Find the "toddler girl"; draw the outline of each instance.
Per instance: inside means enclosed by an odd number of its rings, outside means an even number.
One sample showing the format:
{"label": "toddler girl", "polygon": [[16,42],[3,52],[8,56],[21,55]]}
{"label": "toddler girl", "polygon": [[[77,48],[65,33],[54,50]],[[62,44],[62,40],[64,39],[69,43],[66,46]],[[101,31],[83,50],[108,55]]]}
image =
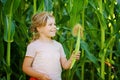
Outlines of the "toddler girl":
{"label": "toddler girl", "polygon": [[77,55],[72,54],[70,58],[67,60],[65,55],[64,50],[61,44],[62,43],[57,42],[57,41],[52,39],[55,35],[57,30],[56,29],[55,20],[54,16],[50,13],[46,12],[40,12],[42,13],[38,13],[34,15],[33,14],[31,26],[31,30],[33,33],[33,39],[29,45],[28,44],[27,49],[23,64],[23,70],[27,75],[31,76],[30,80],[61,80],[61,76],[62,68],[65,69],[69,69],[71,65],[72,59],[75,58],[78,60],[80,56],[80,52],[79,51]]}

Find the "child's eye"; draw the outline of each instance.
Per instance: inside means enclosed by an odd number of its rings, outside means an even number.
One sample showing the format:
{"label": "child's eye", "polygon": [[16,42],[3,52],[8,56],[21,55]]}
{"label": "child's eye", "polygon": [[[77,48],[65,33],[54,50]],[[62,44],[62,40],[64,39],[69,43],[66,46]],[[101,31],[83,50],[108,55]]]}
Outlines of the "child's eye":
{"label": "child's eye", "polygon": [[52,26],[52,24],[49,24],[49,26]]}
{"label": "child's eye", "polygon": [[54,22],[54,24],[50,23],[52,24],[49,24],[49,26],[56,25]]}

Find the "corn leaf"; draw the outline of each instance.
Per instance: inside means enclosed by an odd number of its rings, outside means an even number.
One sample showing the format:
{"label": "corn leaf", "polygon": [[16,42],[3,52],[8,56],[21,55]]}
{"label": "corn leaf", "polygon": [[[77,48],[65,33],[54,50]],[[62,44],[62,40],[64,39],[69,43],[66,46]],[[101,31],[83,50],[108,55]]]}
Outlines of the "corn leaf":
{"label": "corn leaf", "polygon": [[93,62],[97,67],[98,65],[98,61],[96,57],[92,54],[90,52],[88,46],[88,44],[81,40],[81,47],[84,51],[85,49],[86,56],[89,60]]}
{"label": "corn leaf", "polygon": [[9,20],[7,16],[5,19],[4,25],[5,24],[6,24],[4,30],[4,40],[7,42],[13,42],[13,37],[15,33],[15,26],[14,22],[11,22],[11,24],[9,24]]}

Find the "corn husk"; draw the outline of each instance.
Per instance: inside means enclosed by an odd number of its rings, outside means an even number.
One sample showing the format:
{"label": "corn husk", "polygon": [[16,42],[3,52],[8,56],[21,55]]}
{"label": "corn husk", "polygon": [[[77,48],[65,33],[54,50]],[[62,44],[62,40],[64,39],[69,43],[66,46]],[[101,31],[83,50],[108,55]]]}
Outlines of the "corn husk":
{"label": "corn husk", "polygon": [[[80,47],[80,40],[83,36],[83,29],[81,25],[80,24],[76,24],[73,28],[73,36],[78,38],[77,39],[74,55],[75,53],[76,55],[79,51]],[[75,57],[72,61],[72,63],[70,68],[71,70],[74,65],[76,61]]]}

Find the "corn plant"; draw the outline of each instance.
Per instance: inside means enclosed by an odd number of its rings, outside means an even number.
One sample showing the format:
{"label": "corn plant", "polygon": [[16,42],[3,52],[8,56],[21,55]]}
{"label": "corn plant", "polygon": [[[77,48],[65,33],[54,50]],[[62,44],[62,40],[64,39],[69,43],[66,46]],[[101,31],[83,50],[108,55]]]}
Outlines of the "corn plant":
{"label": "corn plant", "polygon": [[[88,0],[85,0],[83,4],[82,17],[82,25],[84,30],[84,22],[85,18],[84,20],[85,16],[84,17],[85,13],[85,9],[88,3]],[[84,80],[84,62],[82,66],[81,64],[82,69],[81,72],[81,77],[82,75],[81,80]],[[84,57],[84,50],[82,50],[82,57]],[[85,40],[85,37],[84,38]]]}
{"label": "corn plant", "polygon": [[15,25],[13,19],[13,14],[17,8],[19,4],[19,1],[21,0],[16,1],[12,0],[14,1],[10,0],[7,0],[4,5],[3,11],[5,12],[2,13],[3,17],[3,24],[5,28],[4,29],[4,39],[7,43],[7,51],[6,62],[7,66],[6,70],[7,76],[7,80],[10,80],[10,76],[12,71],[11,71],[10,67],[11,65],[10,66],[11,62],[10,64],[11,60],[10,58],[11,58],[10,52],[11,50],[11,43],[13,42],[13,38],[15,31]]}
{"label": "corn plant", "polygon": [[[105,59],[107,51],[107,47],[106,48],[105,45],[105,41],[106,43],[105,38],[105,31],[107,27],[105,18],[103,13],[105,8],[104,6],[103,8],[103,4],[107,4],[105,2],[101,2],[103,1],[102,0],[98,1],[99,10],[97,11],[97,15],[100,23],[101,33],[101,49],[100,53],[101,61],[101,73],[100,71],[101,75],[101,78],[104,80],[105,78]],[[114,5],[113,7],[114,3],[114,0],[113,1],[111,5],[112,9],[111,8],[110,14],[114,15],[113,11]],[[111,36],[111,39],[114,40],[115,36],[114,38],[114,34],[112,38]],[[112,42],[111,41],[110,39],[108,43],[107,44],[108,47],[109,42]],[[113,31],[112,27],[111,26],[111,31]],[[111,54],[110,56],[112,57]],[[110,78],[110,75],[109,76]]]}
{"label": "corn plant", "polygon": [[[86,79],[95,80],[119,80],[120,78],[119,76],[120,72],[120,64],[119,60],[120,56],[120,26],[119,28],[120,22],[120,0],[67,0],[1,0],[0,3],[0,22],[0,75],[0,80],[8,80],[12,79],[21,80],[26,80],[30,78],[23,73],[21,68],[26,49],[27,44],[30,39],[31,34],[29,32],[30,23],[32,15],[38,12],[44,11],[48,11],[52,12],[56,19],[56,24],[59,29],[55,38],[57,40],[62,43],[63,46],[66,54],[66,57],[69,58],[72,52],[75,48],[75,46],[77,38],[72,36],[72,32],[73,26],[77,23],[81,24],[81,25],[84,29],[84,36],[80,41],[80,47],[79,49],[81,52],[80,60],[76,61],[72,69],[68,70],[63,70],[62,75],[62,79],[65,80],[88,80]],[[4,35],[3,33],[4,30]],[[4,42],[3,40],[4,37]]]}
{"label": "corn plant", "polygon": [[[79,52],[80,46],[80,40],[83,34],[83,30],[80,24],[76,24],[73,29],[73,34],[76,38],[77,37],[76,45],[75,49],[74,54],[77,54],[78,50]],[[76,60],[74,58],[73,61],[72,61],[70,69],[74,66]]]}

